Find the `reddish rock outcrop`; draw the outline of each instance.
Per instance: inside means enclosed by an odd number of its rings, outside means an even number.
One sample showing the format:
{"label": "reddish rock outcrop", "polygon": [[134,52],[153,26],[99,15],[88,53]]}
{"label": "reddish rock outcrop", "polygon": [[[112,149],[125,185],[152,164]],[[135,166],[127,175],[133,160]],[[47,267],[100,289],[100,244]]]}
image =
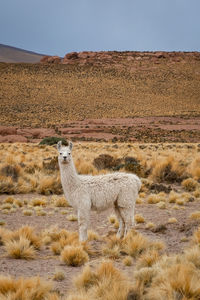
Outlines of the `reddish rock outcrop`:
{"label": "reddish rock outcrop", "polygon": [[24,143],[28,142],[27,138],[21,135],[6,135],[4,136],[0,136],[0,143],[12,143],[17,142]]}
{"label": "reddish rock outcrop", "polygon": [[61,58],[58,56],[45,56],[39,61],[42,63],[53,63],[53,64],[57,63],[61,63]]}
{"label": "reddish rock outcrop", "polygon": [[117,51],[101,51],[97,52],[89,51],[84,51],[82,52],[73,52],[67,53],[63,59],[57,56],[46,56],[41,59],[41,63],[51,63],[74,64],[78,64],[82,65],[87,63],[95,65],[102,65],[110,63],[117,67],[126,66],[126,61],[128,64],[135,61],[146,60],[151,61],[155,63],[159,63],[163,59],[169,59],[172,63],[190,59],[200,60],[200,52],[170,52],[160,51],[150,52],[128,51],[121,52]]}
{"label": "reddish rock outcrop", "polygon": [[42,128],[38,128],[32,129],[26,128],[28,129],[18,129],[17,132],[18,135],[22,135],[26,137],[27,138],[33,138],[42,139],[46,137],[52,136],[56,136],[56,133],[54,129]]}
{"label": "reddish rock outcrop", "polygon": [[0,126],[0,134],[1,136],[12,135],[16,135],[17,133],[17,127]]}

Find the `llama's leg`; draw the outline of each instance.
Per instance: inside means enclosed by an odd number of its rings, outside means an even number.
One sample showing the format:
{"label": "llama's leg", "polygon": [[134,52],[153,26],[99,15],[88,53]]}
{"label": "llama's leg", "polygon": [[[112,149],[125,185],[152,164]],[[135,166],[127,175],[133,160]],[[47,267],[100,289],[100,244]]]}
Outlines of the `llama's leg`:
{"label": "llama's leg", "polygon": [[120,214],[119,208],[116,206],[113,208],[115,209],[115,213],[119,222],[119,228],[117,233],[117,237],[120,238],[122,238],[124,234],[125,223],[124,222]]}
{"label": "llama's leg", "polygon": [[123,208],[121,207],[119,208],[120,214],[125,224],[125,230],[124,228],[123,236],[125,236],[127,234],[128,230],[134,227],[134,212],[133,207],[129,208]]}
{"label": "llama's leg", "polygon": [[88,237],[87,235],[87,231],[90,221],[90,207],[88,207],[88,209],[85,207],[80,207],[78,210],[78,218],[79,234],[79,240],[82,242],[86,241]]}

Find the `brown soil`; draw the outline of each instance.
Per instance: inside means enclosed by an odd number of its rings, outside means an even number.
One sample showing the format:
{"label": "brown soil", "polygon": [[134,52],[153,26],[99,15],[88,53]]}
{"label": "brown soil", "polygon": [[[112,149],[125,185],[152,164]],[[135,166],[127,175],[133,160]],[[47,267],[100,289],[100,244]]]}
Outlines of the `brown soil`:
{"label": "brown soil", "polygon": [[[168,209],[159,209],[156,205],[148,204],[136,204],[136,213],[144,216],[146,223],[151,221],[156,225],[156,229],[152,231],[149,229],[145,229],[145,223],[136,225],[136,230],[152,240],[161,240],[165,242],[166,246],[166,253],[181,253],[184,248],[188,245],[190,237],[198,225],[197,221],[191,221],[188,216],[194,211],[199,210],[199,203],[196,201],[186,203],[184,208],[181,207],[177,210],[172,209],[174,204],[168,204]],[[1,273],[19,277],[22,276],[26,277],[38,275],[48,279],[52,279],[56,268],[61,269],[65,275],[65,280],[58,282],[54,282],[55,289],[60,291],[63,294],[68,293],[72,286],[73,278],[80,273],[83,267],[70,267],[61,263],[58,256],[54,256],[48,246],[44,246],[38,253],[36,259],[32,260],[20,260],[8,258],[5,253],[3,245],[0,249],[1,269]],[[5,221],[6,227],[13,230],[19,228],[24,225],[34,226],[38,232],[53,225],[57,224],[61,228],[73,231],[77,231],[77,222],[72,222],[67,220],[68,214],[74,213],[72,208],[67,208],[68,212],[67,216],[61,214],[61,208],[52,215],[40,216],[33,215],[31,216],[25,216],[20,209],[11,214],[3,214],[0,211],[0,219]],[[116,232],[112,225],[108,222],[108,218],[113,211],[110,209],[101,213],[91,212],[91,223],[90,228],[99,233],[101,237],[107,236]],[[92,267],[102,260],[103,256],[99,252],[104,245],[104,241],[90,242],[92,249],[97,251],[100,254],[91,258],[89,263]],[[116,266],[127,273],[130,277],[133,272],[134,267],[125,267],[121,259],[115,261]],[[23,199],[29,201],[33,198],[40,196],[31,194],[25,195],[15,195],[15,199]],[[175,217],[178,222],[173,224],[168,224],[168,218]],[[188,241],[180,242],[183,237],[188,238]],[[48,212],[53,209],[48,207],[43,209]],[[7,195],[1,195],[0,200],[4,199]]]}
{"label": "brown soil", "polygon": [[29,128],[12,127],[0,126],[0,142],[40,142],[44,137],[57,136],[61,136],[71,140],[106,141],[123,141],[146,142],[200,142],[200,117],[139,117],[137,118],[100,119],[87,119],[80,121],[69,121],[61,127],[46,129],[48,128],[37,128],[33,129]]}

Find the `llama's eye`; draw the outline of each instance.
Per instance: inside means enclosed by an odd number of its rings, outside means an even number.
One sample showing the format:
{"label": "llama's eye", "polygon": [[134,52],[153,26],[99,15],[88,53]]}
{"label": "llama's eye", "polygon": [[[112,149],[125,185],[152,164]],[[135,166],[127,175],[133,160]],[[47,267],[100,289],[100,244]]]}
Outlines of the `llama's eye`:
{"label": "llama's eye", "polygon": [[59,154],[62,155],[62,153]]}
{"label": "llama's eye", "polygon": [[71,153],[68,153],[68,155],[71,155]]}

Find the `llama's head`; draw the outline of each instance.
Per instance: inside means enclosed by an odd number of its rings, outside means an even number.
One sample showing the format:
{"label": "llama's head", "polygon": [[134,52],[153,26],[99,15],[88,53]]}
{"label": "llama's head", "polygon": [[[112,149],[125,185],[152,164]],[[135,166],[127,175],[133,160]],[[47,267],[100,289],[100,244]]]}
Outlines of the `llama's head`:
{"label": "llama's head", "polygon": [[70,141],[68,146],[64,146],[62,145],[62,141],[60,141],[57,143],[57,147],[59,154],[58,158],[60,162],[66,164],[70,162],[71,160],[71,153],[73,146],[72,141],[71,143]]}

